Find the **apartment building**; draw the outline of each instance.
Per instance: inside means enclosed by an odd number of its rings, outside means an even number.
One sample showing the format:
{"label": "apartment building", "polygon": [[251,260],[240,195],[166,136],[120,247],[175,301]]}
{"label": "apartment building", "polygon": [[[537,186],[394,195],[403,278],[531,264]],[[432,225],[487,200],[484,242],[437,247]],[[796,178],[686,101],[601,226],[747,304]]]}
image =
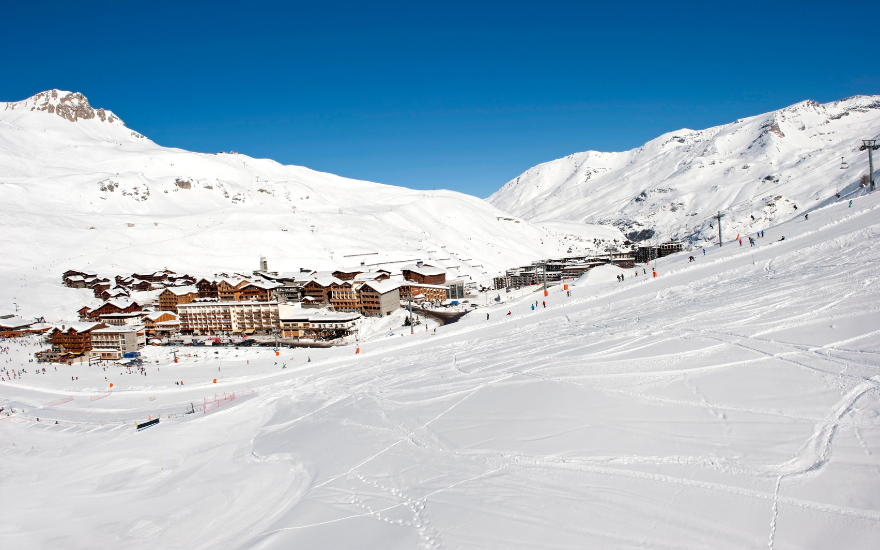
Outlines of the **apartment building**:
{"label": "apartment building", "polygon": [[270,334],[279,329],[279,322],[278,303],[274,301],[247,301],[243,302],[229,301],[221,302],[195,302],[178,306],[180,326],[181,332],[192,334],[226,334],[224,335],[261,333]]}
{"label": "apartment building", "polygon": [[125,353],[134,352],[144,348],[146,344],[146,334],[143,326],[112,326],[91,331],[92,348],[91,355],[99,359],[114,360],[121,359]]}

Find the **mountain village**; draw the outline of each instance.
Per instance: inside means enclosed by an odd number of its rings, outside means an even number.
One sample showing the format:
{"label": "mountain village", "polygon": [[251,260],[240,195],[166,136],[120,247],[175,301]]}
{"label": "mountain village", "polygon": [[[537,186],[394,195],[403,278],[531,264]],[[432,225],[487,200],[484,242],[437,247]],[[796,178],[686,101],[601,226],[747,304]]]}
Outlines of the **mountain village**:
{"label": "mountain village", "polygon": [[[42,318],[29,321],[9,314],[0,320],[0,338],[42,333],[50,348],[34,354],[40,362],[64,363],[100,361],[125,361],[136,357],[146,345],[232,345],[309,346],[356,344],[358,329],[371,319],[402,313],[405,326],[420,324],[422,315],[441,323],[455,322],[465,314],[488,303],[491,291],[509,292],[527,287],[534,292],[575,280],[599,265],[611,265],[626,271],[636,268],[636,262],[649,265],[651,260],[682,251],[682,243],[671,242],[658,246],[633,246],[633,251],[611,253],[602,257],[575,256],[537,261],[511,269],[493,279],[494,285],[490,288],[460,279],[448,279],[446,269],[419,260],[392,270],[374,266],[345,267],[330,271],[316,271],[304,268],[296,273],[269,271],[267,259],[260,256],[260,268],[250,273],[222,273],[200,278],[168,270],[104,277],[89,271],[69,269],[62,275],[62,284],[70,289],[89,289],[102,303],[94,307],[84,306],[77,311],[79,320],[50,325]],[[490,299],[501,302],[501,292]]]}

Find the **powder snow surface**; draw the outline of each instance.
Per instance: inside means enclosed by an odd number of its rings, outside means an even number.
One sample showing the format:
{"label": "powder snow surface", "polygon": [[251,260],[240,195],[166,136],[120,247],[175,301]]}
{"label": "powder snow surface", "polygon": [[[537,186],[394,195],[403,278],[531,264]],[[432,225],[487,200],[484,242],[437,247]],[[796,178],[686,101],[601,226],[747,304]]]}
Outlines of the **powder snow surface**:
{"label": "powder snow surface", "polygon": [[[687,252],[652,262],[660,276],[655,279],[627,271],[626,281],[572,287],[571,298],[560,288],[471,313],[460,322],[410,336],[378,334],[355,348],[296,350],[181,348],[180,364],[173,364],[168,348],[148,349],[147,377],[114,367],[65,366],[37,376],[25,356],[38,348],[13,345],[2,366],[29,370],[22,378],[0,383],[2,405],[21,411],[0,421],[0,465],[4,501],[0,548],[506,548],[876,548],[880,535],[880,278],[880,194],[829,206],[767,230],[755,249],[729,242],[687,263]],[[233,392],[237,397],[188,416],[181,413]],[[138,433],[130,422],[145,420],[162,416],[161,424]]]}

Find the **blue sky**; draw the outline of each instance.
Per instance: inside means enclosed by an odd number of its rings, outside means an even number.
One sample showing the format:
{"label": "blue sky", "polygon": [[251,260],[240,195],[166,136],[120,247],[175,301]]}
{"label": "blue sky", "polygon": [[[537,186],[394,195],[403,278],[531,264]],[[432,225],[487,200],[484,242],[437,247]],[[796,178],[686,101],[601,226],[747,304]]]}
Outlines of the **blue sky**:
{"label": "blue sky", "polygon": [[111,108],[130,126],[161,144],[200,152],[236,151],[351,177],[422,189],[448,188],[484,197],[530,166],[578,151],[631,149],[662,133],[685,127],[699,129],[772,110],[806,99],[826,102],[857,94],[880,94],[880,67],[864,52],[880,9],[879,3],[705,2],[480,2],[359,2],[264,3],[122,2],[6,3],[3,9],[1,101],[19,100],[52,87],[83,92],[95,107]]}

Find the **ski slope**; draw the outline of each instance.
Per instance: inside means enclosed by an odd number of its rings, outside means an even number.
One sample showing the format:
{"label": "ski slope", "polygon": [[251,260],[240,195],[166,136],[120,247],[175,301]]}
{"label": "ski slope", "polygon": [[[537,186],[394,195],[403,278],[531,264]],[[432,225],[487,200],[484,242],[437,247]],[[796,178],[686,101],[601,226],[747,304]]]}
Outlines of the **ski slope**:
{"label": "ski slope", "polygon": [[726,213],[724,224],[732,234],[755,232],[799,216],[806,209],[822,205],[838,193],[848,198],[861,194],[860,179],[869,172],[867,152],[858,151],[863,139],[876,139],[880,133],[880,96],[857,96],[825,104],[806,101],[775,111],[702,130],[683,129],[665,134],[633,150],[622,152],[581,152],[535,166],[507,183],[486,200],[494,206],[542,225],[561,222],[600,223],[620,229],[634,241],[658,241],[670,238],[688,239],[694,244],[717,243],[717,227],[712,217],[720,210]]}
{"label": "ski slope", "polygon": [[[354,348],[295,350],[182,348],[176,365],[168,348],[149,349],[147,375],[129,374],[117,367],[63,367],[37,376],[24,358],[37,347],[13,345],[2,366],[28,369],[20,379],[0,382],[0,405],[18,412],[0,420],[0,465],[5,496],[0,545],[4,548],[532,548],[875,548],[880,537],[880,283],[880,193],[825,207],[769,228],[753,249],[729,241],[688,263],[687,252],[658,260],[658,278],[627,271],[626,281],[573,286],[570,298],[559,288],[472,313],[458,323],[409,334],[377,335]],[[162,422],[138,434],[131,423],[149,416]],[[236,396],[189,415],[182,413],[233,392]]]}
{"label": "ski slope", "polygon": [[267,256],[272,271],[325,270],[364,264],[392,268],[421,259],[447,268],[450,276],[491,285],[491,278],[507,268],[543,257],[603,249],[623,236],[598,227],[594,236],[586,225],[578,228],[575,238],[557,230],[552,231],[511,216],[475,197],[451,191],[421,191],[350,179],[235,153],[206,154],[159,146],[124,124],[113,112],[93,108],[83,95],[53,89],[20,102],[0,103],[0,227],[4,236],[4,260],[0,268],[0,303],[11,310],[16,303],[22,316],[43,316],[52,321],[70,320],[81,305],[98,305],[86,292],[80,297],[60,287],[60,275],[68,269],[93,270],[105,276],[166,268],[199,276],[257,270],[260,255]]}

